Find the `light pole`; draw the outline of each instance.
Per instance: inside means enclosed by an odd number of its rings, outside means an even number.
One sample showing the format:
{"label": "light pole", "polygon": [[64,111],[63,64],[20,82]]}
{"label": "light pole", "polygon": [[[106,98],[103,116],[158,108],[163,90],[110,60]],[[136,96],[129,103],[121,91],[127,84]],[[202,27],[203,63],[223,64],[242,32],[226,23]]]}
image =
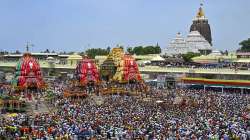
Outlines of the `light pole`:
{"label": "light pole", "polygon": [[27,42],[26,45],[26,51],[29,52],[30,47],[34,47],[34,44],[32,44],[29,42]]}

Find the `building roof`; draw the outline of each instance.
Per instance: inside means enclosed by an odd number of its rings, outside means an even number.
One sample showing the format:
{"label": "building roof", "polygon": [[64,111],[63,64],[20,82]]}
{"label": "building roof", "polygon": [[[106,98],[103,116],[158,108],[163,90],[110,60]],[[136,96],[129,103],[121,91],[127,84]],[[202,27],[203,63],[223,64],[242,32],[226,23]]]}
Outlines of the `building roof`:
{"label": "building roof", "polygon": [[175,38],[170,42],[169,47],[185,47],[186,41],[185,43],[185,39],[182,37],[181,33],[178,32]]}
{"label": "building roof", "polygon": [[237,52],[236,55],[239,56],[249,56],[250,54],[250,52]]}
{"label": "building roof", "polygon": [[166,60],[159,55],[158,55],[154,57],[150,60],[153,61],[164,61]]}
{"label": "building roof", "polygon": [[82,58],[82,56],[81,56],[76,53],[75,53],[71,55],[66,59],[71,60],[81,60]]}
{"label": "building roof", "polygon": [[57,56],[61,57],[69,57],[71,55],[65,54],[61,54]]}
{"label": "building roof", "polygon": [[44,55],[57,56],[59,54],[55,53],[31,53],[31,55]]}
{"label": "building roof", "polygon": [[233,62],[244,63],[250,63],[250,58],[248,59],[241,58],[236,60]]}
{"label": "building roof", "polygon": [[151,60],[159,54],[149,54],[147,55],[133,55],[133,57],[137,60]]}
{"label": "building roof", "polygon": [[[59,54],[55,53],[31,53],[32,56],[56,56]],[[4,55],[4,57],[21,57],[24,55],[22,54],[8,54]]]}
{"label": "building roof", "polygon": [[222,53],[221,52],[217,50],[214,50],[208,55],[213,56],[222,56]]}
{"label": "building roof", "polygon": [[104,59],[104,61],[107,57],[107,55],[99,55],[94,57],[96,58],[94,59]]}
{"label": "building roof", "polygon": [[50,57],[45,58],[48,60],[54,60],[54,58],[50,56]]}
{"label": "building roof", "polygon": [[183,63],[184,62],[183,58],[179,57],[173,58],[175,57],[168,57],[170,58],[165,58],[166,62],[173,62],[178,63],[176,62]]}
{"label": "building roof", "polygon": [[187,45],[190,47],[196,48],[200,50],[212,50],[212,47],[206,39],[201,35],[199,31],[191,31],[188,35],[186,39]]}
{"label": "building roof", "polygon": [[236,61],[236,57],[237,58],[235,54],[233,53],[228,54],[230,55],[222,55],[221,53],[217,53],[217,51],[213,51],[215,52],[208,55],[203,55],[196,57],[192,58],[193,61],[197,63],[214,63],[219,61],[220,60],[229,60]]}
{"label": "building roof", "polygon": [[165,53],[169,55],[174,54],[185,54],[189,52],[199,53],[200,50],[212,50],[212,46],[210,44],[199,32],[200,31],[191,31],[187,36],[185,40],[183,37],[182,38],[179,32],[176,37],[172,40],[167,48],[166,47]]}
{"label": "building roof", "polygon": [[4,57],[22,57],[24,55],[22,54],[8,54],[4,55]]}

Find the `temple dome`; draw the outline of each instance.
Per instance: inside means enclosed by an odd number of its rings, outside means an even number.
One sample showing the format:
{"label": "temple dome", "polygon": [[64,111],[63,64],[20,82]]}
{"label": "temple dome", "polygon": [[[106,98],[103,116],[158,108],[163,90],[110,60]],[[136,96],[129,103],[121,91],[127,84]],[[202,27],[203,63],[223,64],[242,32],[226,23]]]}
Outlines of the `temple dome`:
{"label": "temple dome", "polygon": [[187,36],[186,40],[185,38],[181,37],[180,33],[178,33],[176,37],[171,41],[165,52],[166,52],[167,55],[186,54],[185,53],[191,52],[204,54],[208,54],[207,51],[210,52],[212,49],[212,47],[206,39],[197,31],[191,31]]}
{"label": "temple dome", "polygon": [[212,50],[212,48],[208,41],[197,31],[192,31],[187,35],[186,42],[189,47],[189,48],[193,48],[199,50]]}
{"label": "temple dome", "polygon": [[183,45],[185,45],[185,40],[182,36],[181,33],[177,33],[176,37],[172,40],[169,47],[177,47]]}

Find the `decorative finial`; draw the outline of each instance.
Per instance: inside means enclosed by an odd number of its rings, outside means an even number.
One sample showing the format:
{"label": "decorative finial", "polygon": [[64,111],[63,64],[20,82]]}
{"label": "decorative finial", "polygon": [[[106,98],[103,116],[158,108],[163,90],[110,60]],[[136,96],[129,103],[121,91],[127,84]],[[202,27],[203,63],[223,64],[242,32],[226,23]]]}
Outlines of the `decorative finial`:
{"label": "decorative finial", "polygon": [[29,43],[27,41],[26,48],[26,52],[29,52]]}
{"label": "decorative finial", "polygon": [[205,2],[205,0],[201,0],[200,6],[202,7]]}
{"label": "decorative finial", "polygon": [[196,16],[198,18],[206,17],[205,16],[205,14],[202,7],[203,7],[203,3],[200,3],[200,7],[198,12]]}
{"label": "decorative finial", "polygon": [[177,38],[181,37],[181,32],[177,32],[176,38],[177,36]]}

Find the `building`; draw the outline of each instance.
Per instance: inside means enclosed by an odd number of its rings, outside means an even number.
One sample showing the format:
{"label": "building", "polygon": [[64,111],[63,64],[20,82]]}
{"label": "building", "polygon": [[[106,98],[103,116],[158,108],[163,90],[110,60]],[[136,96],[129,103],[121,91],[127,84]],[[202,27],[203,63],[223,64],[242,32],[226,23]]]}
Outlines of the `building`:
{"label": "building", "polygon": [[237,60],[235,62],[242,65],[243,64],[248,65],[246,66],[250,68],[250,52],[237,52],[236,54]]}
{"label": "building", "polygon": [[228,55],[224,55],[219,51],[214,50],[213,52],[208,55],[203,55],[196,57],[192,58],[193,62],[203,64],[214,64],[225,63],[229,63],[236,62],[237,60],[235,53],[229,53]]}
{"label": "building", "polygon": [[208,20],[205,16],[205,15],[204,11],[202,7],[203,6],[202,3],[197,14],[193,21],[193,23],[190,28],[190,32],[194,31],[198,31],[210,44],[212,47],[212,39],[210,26],[208,22]]}
{"label": "building", "polygon": [[[47,58],[52,59],[50,58],[54,59],[55,63],[62,64],[66,64],[68,60],[67,60],[70,55],[65,54],[49,53],[31,53],[32,57],[33,57],[40,61],[45,61],[49,59]],[[7,55],[3,55],[0,59],[2,61],[11,62],[15,62],[20,60],[23,55],[24,54],[5,54]]]}
{"label": "building", "polygon": [[208,23],[208,19],[206,18],[203,10],[202,7],[200,7],[198,12],[194,20],[193,19],[193,23],[191,26],[190,31],[186,38],[182,37],[180,33],[177,33],[177,35],[169,44],[165,51],[165,55],[172,55],[185,54],[189,52],[198,53],[203,54],[201,55],[206,55],[212,52],[212,40],[210,26]]}
{"label": "building", "polygon": [[191,31],[187,36],[186,40],[186,44],[189,49],[190,52],[196,52],[200,53],[204,55],[207,55],[212,52],[212,47],[209,43],[200,33],[201,32],[195,31]]}
{"label": "building", "polygon": [[177,33],[176,37],[172,40],[167,48],[166,47],[165,54],[167,55],[171,55],[184,54],[188,52],[189,51],[187,45],[186,47],[186,42],[184,38],[182,37],[180,33]]}
{"label": "building", "polygon": [[201,53],[201,54],[205,55],[209,54],[212,50],[212,47],[206,39],[197,31],[192,31],[187,35],[186,39],[182,37],[180,33],[179,32],[175,38],[174,38],[166,49],[165,51],[165,55],[172,55],[185,54],[189,52],[197,53]]}
{"label": "building", "polygon": [[68,56],[70,57],[67,58],[68,62],[66,63],[72,66],[76,66],[82,59],[82,56],[81,56],[76,53],[73,54]]}
{"label": "building", "polygon": [[156,66],[160,65],[164,65],[166,61],[166,60],[159,55],[156,56],[150,60],[151,64],[152,65]]}

